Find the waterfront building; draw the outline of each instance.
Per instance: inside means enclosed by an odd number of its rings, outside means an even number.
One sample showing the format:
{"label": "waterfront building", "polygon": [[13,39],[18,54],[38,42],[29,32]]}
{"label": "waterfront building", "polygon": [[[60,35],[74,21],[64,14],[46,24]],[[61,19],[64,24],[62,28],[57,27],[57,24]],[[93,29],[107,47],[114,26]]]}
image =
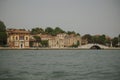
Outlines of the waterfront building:
{"label": "waterfront building", "polygon": [[37,37],[38,35],[41,39],[42,40],[48,40],[52,38],[53,36],[46,34],[37,34]]}
{"label": "waterfront building", "polygon": [[71,35],[67,35],[65,36],[65,40],[64,44],[65,42],[65,47],[70,47],[76,45],[80,46],[81,44],[81,37],[78,35],[72,34]]}
{"label": "waterfront building", "polygon": [[[72,34],[70,35],[63,33],[60,34],[56,34],[58,35],[50,39],[49,40],[49,47],[52,48],[59,48],[70,47],[74,45],[77,45],[77,43],[79,47],[81,44],[81,40],[80,36]],[[79,45],[78,43],[79,41]]]}
{"label": "waterfront building", "polygon": [[55,37],[51,39],[49,39],[48,44],[49,42],[49,47],[52,48],[64,48],[64,43],[63,39],[60,39],[56,37]]}
{"label": "waterfront building", "polygon": [[26,29],[7,29],[7,43],[9,47],[14,48],[29,48],[29,42],[30,32],[25,30]]}
{"label": "waterfront building", "polygon": [[64,48],[64,39],[66,34],[62,33],[61,34],[57,34],[57,36],[53,36],[50,40],[49,38],[48,44],[49,42],[49,47],[52,48]]}

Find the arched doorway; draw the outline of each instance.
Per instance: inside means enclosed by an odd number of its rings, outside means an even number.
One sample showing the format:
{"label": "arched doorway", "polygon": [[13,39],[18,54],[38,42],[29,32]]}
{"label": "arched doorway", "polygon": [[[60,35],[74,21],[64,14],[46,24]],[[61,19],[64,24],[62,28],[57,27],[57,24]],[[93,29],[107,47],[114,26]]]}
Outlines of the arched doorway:
{"label": "arched doorway", "polygon": [[20,42],[19,47],[20,48],[24,48],[24,42]]}
{"label": "arched doorway", "polygon": [[101,49],[99,46],[95,45],[94,45],[89,49]]}
{"label": "arched doorway", "polygon": [[21,44],[21,48],[23,48],[23,44]]}

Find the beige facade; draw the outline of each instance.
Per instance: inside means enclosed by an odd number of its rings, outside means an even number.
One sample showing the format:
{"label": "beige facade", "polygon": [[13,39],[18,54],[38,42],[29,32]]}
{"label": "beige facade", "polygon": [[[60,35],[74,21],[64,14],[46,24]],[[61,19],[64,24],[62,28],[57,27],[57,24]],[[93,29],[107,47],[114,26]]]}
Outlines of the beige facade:
{"label": "beige facade", "polygon": [[65,36],[65,46],[68,47],[72,46],[73,45],[77,45],[79,41],[79,47],[81,44],[81,37],[78,35],[71,34],[73,35],[69,35]]}
{"label": "beige facade", "polygon": [[49,42],[49,47],[52,48],[64,48],[64,39],[61,39],[57,37],[53,37],[55,38],[49,39],[48,44]]}
{"label": "beige facade", "polygon": [[7,29],[7,37],[8,35],[7,42],[8,46],[12,48],[29,48],[29,39],[30,35],[29,31],[27,31],[24,29]]}
{"label": "beige facade", "polygon": [[[33,36],[38,36],[42,39],[41,40],[45,41],[43,40],[47,40],[48,42],[48,47],[53,48],[64,48],[64,38],[66,34],[59,34],[56,36],[54,36],[46,34],[37,34]],[[35,42],[34,41],[34,43],[35,43]],[[36,43],[36,45],[37,45],[37,44]]]}
{"label": "beige facade", "polygon": [[49,39],[48,44],[49,42],[49,47],[52,48],[64,48],[64,38],[65,34],[57,34],[59,35],[52,37],[54,38]]}
{"label": "beige facade", "polygon": [[81,37],[77,35],[69,35],[62,33],[63,34],[59,34],[53,38],[49,39],[49,47],[52,48],[60,48],[69,47],[73,45],[76,45],[79,40],[79,47],[81,44]]}

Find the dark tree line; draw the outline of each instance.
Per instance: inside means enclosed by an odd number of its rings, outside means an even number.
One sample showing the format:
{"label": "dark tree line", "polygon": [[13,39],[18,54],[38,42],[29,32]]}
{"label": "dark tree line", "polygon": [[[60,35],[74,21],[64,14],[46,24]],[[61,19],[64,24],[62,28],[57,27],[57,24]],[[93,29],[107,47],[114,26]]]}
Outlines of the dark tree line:
{"label": "dark tree line", "polygon": [[71,34],[73,34],[80,35],[80,34],[73,31],[67,31],[67,32],[62,29],[58,27],[54,28],[48,27],[44,29],[37,27],[36,28],[32,28],[31,30],[31,34],[41,34],[39,33],[44,34],[49,34],[53,36],[55,36],[60,33],[66,33],[70,35]]}
{"label": "dark tree line", "polygon": [[120,33],[118,37],[114,37],[112,40],[112,43],[113,47],[120,47]]}
{"label": "dark tree line", "polygon": [[93,36],[89,34],[84,34],[86,35],[82,36],[82,39],[87,39],[88,43],[95,43],[102,44],[107,46],[111,46],[111,43],[113,47],[117,47],[120,46],[118,43],[120,43],[120,35],[117,37],[111,38],[107,38],[106,35],[102,34],[104,35],[101,35]]}
{"label": "dark tree line", "polygon": [[[115,47],[116,47],[120,46],[120,33],[119,36],[115,37],[111,39],[112,38],[106,38],[106,35],[102,34],[104,35],[95,36],[88,34],[84,34],[86,35],[82,36],[82,39],[87,39],[88,43],[96,43],[105,45],[110,46],[112,42],[112,46]],[[65,33],[69,35],[71,34],[80,35],[80,34],[73,31],[67,31],[67,32],[62,29],[58,27],[54,28],[48,27],[44,29],[37,27],[36,28],[32,28],[31,30],[31,34],[35,35],[36,34],[41,34],[39,33],[44,34],[48,34],[54,36],[55,36],[60,33]],[[0,21],[0,46],[3,46],[7,44],[7,40],[6,27],[4,23],[5,22]],[[44,46],[47,46],[48,45],[48,41],[41,41],[41,38],[35,36],[36,40],[41,42]]]}
{"label": "dark tree line", "polygon": [[6,28],[5,24],[1,21],[0,22],[0,45],[3,46],[6,44],[7,44],[7,39]]}
{"label": "dark tree line", "polygon": [[[42,44],[40,45],[38,46],[40,47],[48,47],[48,40],[41,40],[41,37],[39,36],[33,36],[35,39],[37,43]],[[30,46],[33,47],[33,43],[31,42],[30,41]]]}

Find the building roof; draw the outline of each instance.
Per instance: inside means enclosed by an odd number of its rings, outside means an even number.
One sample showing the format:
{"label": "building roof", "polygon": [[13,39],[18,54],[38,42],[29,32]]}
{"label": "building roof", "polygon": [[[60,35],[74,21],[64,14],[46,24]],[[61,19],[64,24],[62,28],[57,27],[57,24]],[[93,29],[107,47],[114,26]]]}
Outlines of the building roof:
{"label": "building roof", "polygon": [[31,32],[24,30],[26,29],[7,29],[7,32],[10,33],[29,33]]}

